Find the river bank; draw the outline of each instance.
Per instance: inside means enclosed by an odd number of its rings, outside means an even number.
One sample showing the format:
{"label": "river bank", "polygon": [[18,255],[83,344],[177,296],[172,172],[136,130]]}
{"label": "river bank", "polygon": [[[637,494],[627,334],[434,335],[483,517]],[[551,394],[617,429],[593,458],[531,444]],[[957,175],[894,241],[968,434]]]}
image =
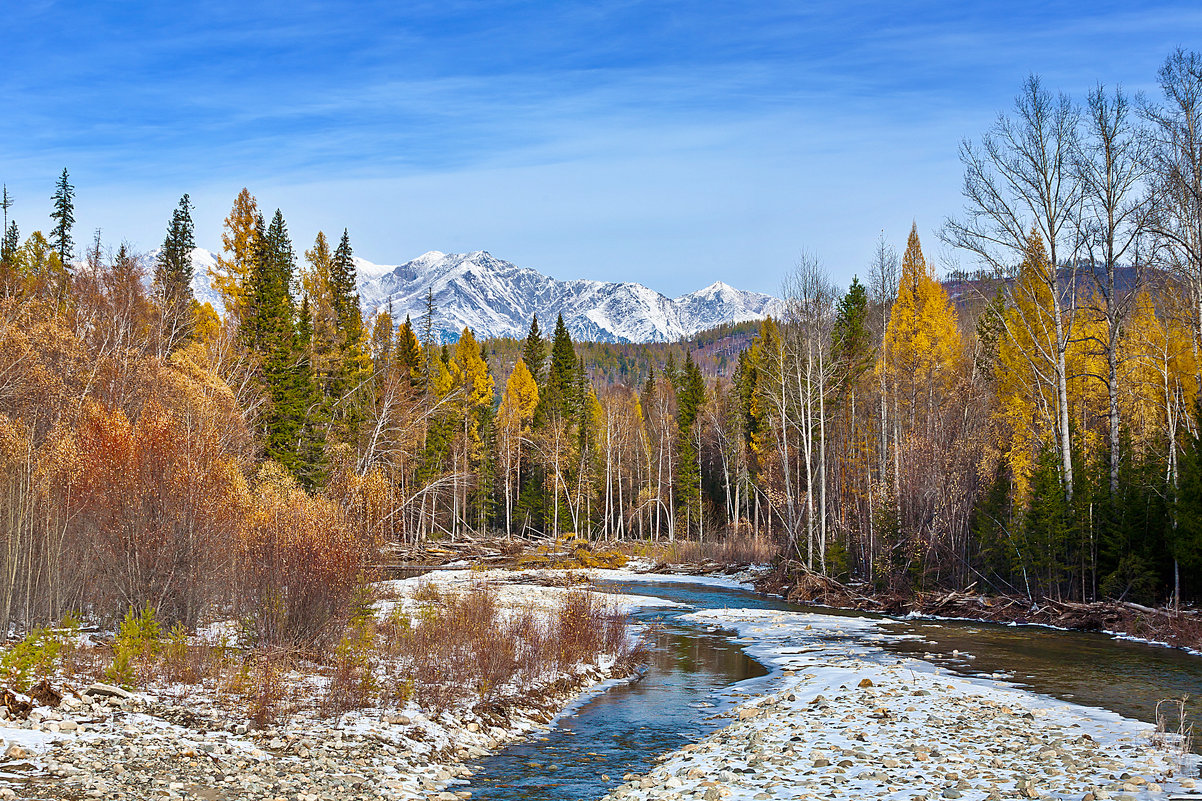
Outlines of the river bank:
{"label": "river bank", "polygon": [[1171,790],[1188,791],[1195,787],[1196,757],[1184,753],[1171,737],[1157,736],[1153,727],[1100,710],[1054,701],[994,681],[943,674],[924,662],[891,658],[872,644],[883,636],[875,621],[792,612],[730,609],[697,612],[687,616],[697,622],[737,630],[752,655],[779,672],[772,692],[750,699],[733,711],[731,725],[669,756],[649,774],[627,777],[626,783],[606,796],[607,801],[698,799],[853,798],[894,799],[998,799],[1002,798],[1121,799],[1156,798]]}
{"label": "river bank", "polygon": [[[563,709],[587,692],[630,675],[631,665],[606,656],[546,675],[538,685],[506,687],[486,704],[456,703],[440,709],[423,708],[412,700],[397,707],[368,707],[332,717],[310,706],[293,711],[264,726],[256,726],[244,708],[210,687],[149,686],[135,694],[110,685],[57,683],[62,702],[35,706],[27,720],[0,720],[0,797],[40,799],[265,799],[295,801],[365,801],[379,799],[461,799],[470,795],[458,787],[471,775],[463,763],[548,726]],[[381,584],[374,612],[380,620],[401,613],[421,616],[424,599],[441,598],[479,586],[484,575],[461,571]],[[570,590],[563,586],[503,583],[491,588],[505,615],[552,615]],[[281,691],[316,695],[330,678],[315,674],[278,675]]]}
{"label": "river bank", "polygon": [[[889,622],[777,609],[739,608],[738,593],[728,592],[729,608],[700,609],[680,617],[703,630],[735,630],[739,646],[773,672],[732,710],[729,725],[663,757],[660,766],[626,781],[607,796],[611,801],[805,798],[974,799],[1055,797],[1064,799],[1155,798],[1170,790],[1191,790],[1196,763],[1168,737],[1156,738],[1152,727],[1115,714],[1052,700],[997,681],[944,674],[928,662],[885,652]],[[561,674],[540,687],[514,687],[507,703],[476,709],[464,706],[434,714],[411,705],[402,709],[366,708],[332,719],[304,712],[257,730],[244,715],[231,717],[228,703],[203,693],[162,686],[130,696],[103,689],[67,695],[60,709],[39,709],[29,722],[0,722],[0,734],[10,755],[0,772],[12,797],[47,799],[284,799],[296,801],[469,798],[472,762],[548,727],[564,709],[626,675],[618,666],[602,661]],[[689,586],[749,589],[760,571],[708,576],[641,573],[656,566],[646,562],[621,570],[440,571],[423,577],[383,583],[374,612],[381,619],[400,612],[421,616],[422,604],[487,581],[501,606],[513,612],[547,612],[587,580],[599,587],[637,580],[647,595],[610,596],[613,607],[688,609]],[[661,587],[671,600],[652,598],[648,585]]]}
{"label": "river bank", "polygon": [[949,590],[909,593],[877,592],[867,587],[845,585],[833,579],[808,571],[796,564],[782,562],[756,580],[757,591],[775,594],[795,603],[827,606],[852,611],[872,612],[898,616],[922,616],[938,619],[961,620],[1024,625],[1040,625],[1075,631],[1095,631],[1138,641],[1171,646],[1202,654],[1202,613],[1189,609],[1154,608],[1128,602],[1105,601],[1081,603],[1046,597],[1033,598],[991,595],[974,591],[975,585],[959,591]]}

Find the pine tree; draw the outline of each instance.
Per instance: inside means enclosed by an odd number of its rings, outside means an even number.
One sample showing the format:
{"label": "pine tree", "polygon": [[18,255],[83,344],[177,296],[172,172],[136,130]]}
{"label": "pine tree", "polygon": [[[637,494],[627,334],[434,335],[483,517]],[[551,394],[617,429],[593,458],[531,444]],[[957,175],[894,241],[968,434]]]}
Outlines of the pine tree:
{"label": "pine tree", "polygon": [[72,230],[75,222],[74,211],[74,188],[69,182],[68,170],[64,168],[57,184],[56,190],[52,198],[54,205],[50,216],[55,222],[52,228],[50,240],[61,264],[65,267],[70,264],[74,254],[74,244],[72,238]]}
{"label": "pine tree", "polygon": [[191,215],[192,208],[189,195],[185,193],[174,212],[156,264],[154,277],[156,290],[165,306],[190,311],[193,295],[191,285],[193,274],[191,255],[195,245],[194,227]]}
{"label": "pine tree", "polygon": [[527,369],[535,382],[541,385],[543,378],[543,373],[546,357],[546,345],[542,338],[538,323],[537,313],[532,318],[531,325],[523,346],[522,357]]}
{"label": "pine tree", "polygon": [[210,279],[213,287],[222,297],[225,314],[239,325],[243,319],[247,293],[258,250],[257,239],[260,229],[255,225],[260,216],[255,198],[244,187],[235,200],[232,209],[224,221],[222,237],[223,253],[217,257],[215,267],[209,268]]}

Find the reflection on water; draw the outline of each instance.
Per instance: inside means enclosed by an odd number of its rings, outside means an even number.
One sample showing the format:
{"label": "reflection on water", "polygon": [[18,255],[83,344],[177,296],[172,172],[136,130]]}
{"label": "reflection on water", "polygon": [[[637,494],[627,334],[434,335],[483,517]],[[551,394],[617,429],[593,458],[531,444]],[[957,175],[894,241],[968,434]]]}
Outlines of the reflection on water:
{"label": "reflection on water", "polygon": [[534,740],[515,744],[477,763],[471,785],[472,799],[595,799],[622,782],[624,773],[649,771],[656,755],[677,749],[700,738],[723,723],[710,717],[733,702],[719,691],[737,681],[764,675],[764,669],[724,636],[673,623],[668,618],[651,635],[650,663],[641,681],[616,687],[593,699]]}
{"label": "reflection on water", "polygon": [[[1104,708],[1132,718],[1155,723],[1157,702],[1163,699],[1180,699],[1188,695],[1187,710],[1195,722],[1202,714],[1202,659],[1180,650],[1120,640],[1102,634],[1060,631],[1032,626],[1013,626],[960,622],[900,621],[886,624],[885,631],[915,636],[885,643],[885,649],[933,662],[960,674],[986,676],[996,674],[1010,682],[1032,690],[1083,705]],[[1170,731],[1176,731],[1176,704],[1170,708],[1162,707],[1174,721]]]}
{"label": "reflection on water", "polygon": [[[622,774],[647,772],[657,756],[699,739],[728,720],[710,718],[733,704],[729,685],[766,674],[726,635],[678,620],[681,614],[701,608],[756,608],[857,616],[835,610],[799,606],[746,591],[692,584],[629,581],[598,583],[604,591],[656,596],[688,605],[636,614],[642,623],[658,618],[646,674],[638,683],[616,687],[590,701],[533,740],[514,744],[476,763],[470,787],[473,799],[597,799],[622,782]],[[962,675],[998,675],[1019,686],[1084,705],[1103,708],[1154,723],[1156,702],[1167,697],[1202,699],[1202,659],[1177,650],[1115,640],[1104,635],[972,623],[890,620],[883,624],[884,633],[908,636],[873,642],[892,653],[926,659]],[[1188,706],[1197,720],[1202,714],[1196,699]],[[754,692],[755,683],[738,688]]]}

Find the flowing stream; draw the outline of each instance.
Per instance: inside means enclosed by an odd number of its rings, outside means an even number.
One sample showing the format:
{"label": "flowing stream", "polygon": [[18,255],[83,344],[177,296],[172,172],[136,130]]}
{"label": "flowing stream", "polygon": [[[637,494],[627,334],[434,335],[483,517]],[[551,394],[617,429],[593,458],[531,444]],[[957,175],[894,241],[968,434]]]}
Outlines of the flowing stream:
{"label": "flowing stream", "polygon": [[[706,608],[754,608],[845,614],[827,609],[811,609],[746,591],[703,584],[629,580],[597,582],[601,591],[665,598],[686,606],[648,608],[631,616],[639,623],[654,624],[649,663],[641,680],[613,686],[570,709],[547,731],[511,745],[472,764],[472,801],[597,799],[622,782],[624,773],[644,773],[653,766],[655,757],[697,740],[730,720],[715,715],[730,708],[743,696],[765,690],[773,679],[765,668],[746,655],[734,635],[679,620],[683,613]],[[900,620],[884,623],[883,632],[897,636],[873,643],[896,655],[916,657],[961,674],[999,677],[1030,690],[1154,723],[1157,702],[1166,698],[1202,698],[1202,659],[1177,650],[1118,640],[1103,635],[973,623]],[[1187,707],[1195,718],[1202,716],[1202,708],[1192,700]]]}

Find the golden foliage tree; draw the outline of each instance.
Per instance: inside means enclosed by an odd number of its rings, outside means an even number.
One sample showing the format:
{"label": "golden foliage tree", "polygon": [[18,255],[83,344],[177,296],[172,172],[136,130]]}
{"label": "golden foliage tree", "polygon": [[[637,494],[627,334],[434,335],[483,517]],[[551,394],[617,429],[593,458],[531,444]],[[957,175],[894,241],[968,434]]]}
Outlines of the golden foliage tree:
{"label": "golden foliage tree", "polygon": [[520,356],[506,383],[497,418],[497,445],[504,488],[505,506],[506,536],[512,536],[512,512],[517,489],[520,485],[523,439],[528,433],[539,398],[538,385]]}
{"label": "golden foliage tree", "polygon": [[911,426],[915,425],[921,406],[933,413],[957,379],[957,370],[963,357],[963,345],[955,310],[946,291],[935,276],[933,268],[923,256],[917,226],[913,225],[902,260],[901,274],[893,309],[885,334],[884,355],[879,368],[889,372],[892,385],[898,388],[898,402],[907,410]]}
{"label": "golden foliage tree", "polygon": [[209,269],[212,286],[222,296],[226,317],[236,323],[242,319],[245,303],[244,293],[254,260],[257,237],[255,220],[258,213],[257,201],[244,187],[236,198],[230,213],[225,219],[222,236],[223,254],[217,257],[216,266]]}

